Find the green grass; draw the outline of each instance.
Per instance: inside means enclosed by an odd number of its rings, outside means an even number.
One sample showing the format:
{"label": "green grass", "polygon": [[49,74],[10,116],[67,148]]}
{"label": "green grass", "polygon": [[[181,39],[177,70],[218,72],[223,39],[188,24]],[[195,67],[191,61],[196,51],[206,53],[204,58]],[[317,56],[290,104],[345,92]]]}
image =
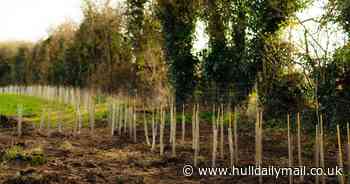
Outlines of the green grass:
{"label": "green grass", "polygon": [[1,115],[10,116],[17,116],[17,112],[18,108],[19,105],[23,107],[23,116],[25,120],[36,122],[40,120],[40,117],[44,108],[50,108],[52,112],[52,113],[54,117],[57,110],[65,109],[65,111],[72,111],[72,107],[71,106],[56,102],[47,101],[37,97],[27,96],[12,94],[0,94],[0,113]]}
{"label": "green grass", "polygon": [[44,107],[56,108],[65,107],[63,106],[65,105],[54,102],[50,102],[36,97],[26,96],[20,96],[13,94],[0,94],[0,114],[8,116],[16,116],[17,114],[17,109],[18,105],[24,106],[23,107],[23,116],[29,118],[39,115]]}
{"label": "green grass", "polygon": [[[63,124],[70,126],[74,125],[75,119],[75,114],[76,116],[75,110],[71,105],[63,104],[56,101],[51,101],[45,100],[41,98],[29,96],[12,94],[0,94],[0,114],[7,116],[17,116],[18,105],[21,105],[23,108],[23,116],[25,121],[32,122],[36,124],[39,124],[44,109],[50,109],[51,115],[50,120],[51,118],[51,126],[56,128],[56,124],[59,118],[63,120]],[[96,119],[101,119],[105,117],[107,109],[105,104],[97,104],[96,107],[96,116],[95,114]],[[81,108],[83,123],[84,127],[88,126],[88,115],[86,111],[82,108]],[[61,113],[58,112],[61,111]]]}

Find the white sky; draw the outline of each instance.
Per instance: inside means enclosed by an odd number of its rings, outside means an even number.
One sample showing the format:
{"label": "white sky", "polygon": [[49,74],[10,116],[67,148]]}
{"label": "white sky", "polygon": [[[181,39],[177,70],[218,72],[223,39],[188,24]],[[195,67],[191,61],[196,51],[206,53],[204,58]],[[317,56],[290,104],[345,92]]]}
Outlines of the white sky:
{"label": "white sky", "polygon": [[[347,37],[343,30],[341,26],[333,23],[330,23],[326,26],[320,29],[319,24],[313,21],[309,21],[304,23],[304,27],[300,25],[293,27],[292,34],[292,40],[295,46],[301,50],[305,50],[305,43],[304,34],[306,27],[309,33],[308,36],[308,40],[310,48],[309,48],[311,53],[314,54],[318,53],[319,56],[323,55],[326,51],[330,53],[334,51],[337,48],[341,47],[347,41]],[[301,12],[297,13],[297,17],[302,21],[310,19],[314,19],[318,20],[322,16],[324,12],[324,8],[327,4],[328,0],[315,0],[311,6]],[[286,31],[288,35],[288,30],[286,30]],[[310,35],[313,35],[312,39]]]}
{"label": "white sky", "polygon": [[19,40],[32,41],[36,41],[47,36],[48,30],[52,27],[56,26],[66,20],[72,20],[79,23],[82,18],[81,5],[81,0],[0,0],[0,41]]}
{"label": "white sky", "polygon": [[[0,0],[0,41],[21,40],[30,41],[34,42],[46,37],[50,28],[57,26],[67,20],[71,20],[78,23],[81,21],[82,17],[81,4],[82,0]],[[319,17],[323,12],[323,6],[326,4],[327,0],[316,0],[312,6],[297,15],[302,20],[313,17]],[[208,39],[205,33],[205,25],[202,21],[197,24],[196,35],[197,39],[196,39],[194,47],[198,51],[207,46]],[[331,34],[331,38],[336,38],[331,40],[330,47],[337,48],[344,39],[344,34],[339,30],[339,32]],[[300,27],[294,27],[293,36],[294,43],[302,45],[303,33],[303,28],[299,26]],[[311,22],[307,24],[308,29],[317,32],[316,25]],[[320,38],[316,39],[323,44],[326,42],[323,38],[327,37],[323,34],[319,34]],[[112,2],[120,2],[123,0],[114,0]],[[331,26],[337,30],[339,29]]]}

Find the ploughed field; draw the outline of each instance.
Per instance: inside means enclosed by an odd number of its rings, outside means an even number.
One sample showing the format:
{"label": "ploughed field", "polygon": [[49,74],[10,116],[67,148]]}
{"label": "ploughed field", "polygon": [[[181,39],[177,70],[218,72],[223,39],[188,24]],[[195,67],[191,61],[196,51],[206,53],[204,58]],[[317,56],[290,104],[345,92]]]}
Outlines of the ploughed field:
{"label": "ploughed field", "polygon": [[[111,137],[111,129],[105,116],[97,116],[94,132],[92,133],[85,125],[79,134],[75,132],[73,126],[67,126],[74,121],[68,121],[59,133],[54,123],[50,129],[45,128],[38,130],[42,105],[60,106],[63,104],[55,104],[42,100],[30,97],[17,96],[11,99],[11,95],[0,95],[1,118],[0,127],[0,183],[10,184],[21,183],[31,184],[62,183],[72,184],[95,183],[127,184],[158,183],[178,184],[189,183],[256,183],[260,180],[257,176],[200,176],[195,172],[193,176],[183,176],[183,166],[188,164],[193,165],[194,155],[192,144],[192,122],[186,122],[186,131],[185,142],[181,141],[181,123],[177,123],[176,134],[176,157],[172,157],[172,147],[169,141],[170,137],[170,124],[165,124],[164,137],[164,156],[159,155],[159,132],[156,138],[156,146],[152,153],[150,145],[146,145],[143,121],[139,120],[137,124],[137,138],[136,143],[126,130],[120,136],[117,132]],[[288,157],[287,130],[282,128],[266,128],[263,132],[263,147],[262,160],[263,166],[273,166],[288,167]],[[255,165],[255,123],[238,123],[238,160],[237,167],[245,167]],[[200,124],[199,150],[198,157],[198,167],[212,167],[213,133],[211,122],[202,120]],[[314,134],[302,131],[302,141],[301,139],[303,164],[310,167],[314,166]],[[335,135],[326,136],[324,143],[325,153],[325,163],[327,167],[335,167],[337,163],[337,148]],[[19,100],[25,105],[24,112],[23,133],[21,137],[16,136],[16,108],[11,103]],[[216,167],[230,167],[230,160],[229,143],[227,139],[227,132],[225,128],[224,147],[224,157],[217,156]],[[288,177],[282,175],[276,179],[275,177],[263,177],[263,183],[288,183]],[[297,165],[296,137],[293,141],[293,165]],[[334,176],[325,178],[328,183],[337,183],[337,178]],[[304,183],[314,183],[315,177],[307,176]],[[69,117],[71,112],[68,106],[64,116]],[[148,126],[150,140],[152,140],[151,126]],[[295,183],[299,183],[299,176],[294,176]],[[96,114],[104,114],[97,109]],[[60,117],[52,114],[53,119]]]}

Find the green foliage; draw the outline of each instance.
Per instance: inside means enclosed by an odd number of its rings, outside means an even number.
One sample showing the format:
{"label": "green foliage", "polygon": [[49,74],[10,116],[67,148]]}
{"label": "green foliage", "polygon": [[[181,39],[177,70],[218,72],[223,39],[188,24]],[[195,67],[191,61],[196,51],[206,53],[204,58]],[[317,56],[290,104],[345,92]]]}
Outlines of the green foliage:
{"label": "green foliage", "polygon": [[[331,0],[330,3],[331,4],[330,8],[334,8],[336,10],[335,15],[333,18],[335,18],[337,23],[340,23],[343,27],[345,31],[349,34],[350,34],[350,0]],[[333,11],[333,9],[330,10]]]}
{"label": "green foliage", "polygon": [[6,85],[15,83],[20,84],[27,84],[28,81],[27,78],[28,73],[27,72],[28,62],[30,58],[31,51],[32,45],[31,43],[19,42],[10,42],[8,43],[0,43],[0,85]]}
{"label": "green foliage", "polygon": [[248,51],[246,43],[247,42],[248,16],[248,1],[232,1],[212,0],[208,2],[205,17],[208,21],[208,26],[207,31],[209,35],[209,48],[204,60],[204,76],[209,86],[213,88],[217,88],[220,92],[217,95],[221,98],[230,98],[231,102],[239,103],[246,98],[250,89],[253,85],[255,78],[255,71],[252,70],[252,64],[247,57]]}
{"label": "green foliage", "polygon": [[306,105],[306,101],[304,93],[305,89],[303,80],[303,76],[299,73],[292,73],[288,75],[283,75],[283,76],[271,81],[270,87],[270,91],[266,94],[265,109],[266,114],[271,117],[278,117],[284,119],[287,113],[293,113],[300,112],[304,109]]}
{"label": "green foliage", "polygon": [[161,21],[163,34],[164,34],[165,46],[166,59],[169,66],[170,77],[169,77],[174,89],[177,103],[180,104],[190,97],[192,94],[196,84],[196,67],[198,63],[198,59],[191,53],[194,35],[197,12],[196,6],[196,0],[176,0],[172,1],[164,0],[158,0],[158,15]]}
{"label": "green foliage", "polygon": [[305,97],[306,89],[304,81],[304,77],[299,70],[294,68],[291,62],[293,58],[292,59],[293,46],[286,42],[281,41],[278,37],[270,36],[269,38],[265,38],[265,42],[263,62],[263,67],[260,72],[263,80],[259,82],[259,88],[260,102],[264,104],[265,112],[271,117],[281,117],[285,120],[284,116],[289,112],[299,112],[306,106],[306,99]]}
{"label": "green foliage", "polygon": [[5,161],[12,161],[18,159],[24,158],[23,153],[23,151],[22,147],[18,146],[14,146],[12,147],[11,147],[5,150],[5,152],[2,159]]}
{"label": "green foliage", "polygon": [[307,1],[303,0],[285,0],[281,1],[277,0],[265,0],[263,1],[253,1],[251,5],[252,11],[252,17],[250,21],[252,25],[252,30],[255,32],[251,43],[250,57],[252,58],[255,64],[256,79],[258,84],[259,100],[262,105],[266,105],[267,101],[270,100],[269,97],[273,91],[272,89],[274,83],[281,79],[278,78],[284,76],[279,74],[286,68],[290,68],[290,63],[293,58],[291,56],[292,51],[290,45],[281,43],[281,41],[277,34],[282,25],[287,21],[299,10],[305,7]]}
{"label": "green foliage", "polygon": [[136,56],[136,60],[139,60],[138,55],[141,51],[142,42],[142,38],[143,34],[142,31],[144,24],[145,15],[144,14],[146,0],[128,0],[126,1],[127,7],[127,16],[128,14],[127,22],[127,26],[129,34],[129,38],[133,46],[134,52]]}
{"label": "green foliage", "polygon": [[326,121],[331,122],[335,122],[339,123],[348,122],[350,119],[349,111],[350,93],[350,74],[349,76],[350,68],[350,49],[349,44],[343,47],[336,50],[333,61],[327,63],[323,66],[318,68],[314,73],[315,77],[319,80],[318,92],[318,96],[320,104],[320,111],[325,115]]}
{"label": "green foliage", "polygon": [[47,161],[45,156],[42,150],[40,149],[35,149],[30,152],[28,152],[24,151],[22,147],[18,146],[13,146],[5,150],[5,154],[3,155],[2,160],[7,162],[19,160],[20,161],[27,162],[32,166],[36,166],[45,164]]}

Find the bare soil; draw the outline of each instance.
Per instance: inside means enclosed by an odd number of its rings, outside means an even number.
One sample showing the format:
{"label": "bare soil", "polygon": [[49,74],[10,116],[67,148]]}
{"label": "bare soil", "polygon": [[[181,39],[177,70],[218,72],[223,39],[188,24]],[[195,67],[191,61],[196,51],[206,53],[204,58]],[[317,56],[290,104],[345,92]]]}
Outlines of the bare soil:
{"label": "bare soil", "polygon": [[[168,184],[190,184],[201,183],[205,184],[244,183],[257,183],[259,177],[253,176],[199,176],[195,172],[194,176],[187,177],[182,174],[182,167],[187,164],[193,164],[193,158],[191,125],[187,124],[186,140],[183,144],[179,139],[181,134],[181,124],[177,129],[177,158],[171,158],[171,148],[169,142],[169,127],[166,127],[165,144],[165,156],[160,158],[158,148],[156,152],[152,153],[149,146],[145,142],[143,125],[138,125],[138,143],[134,143],[127,134],[111,137],[109,127],[102,127],[96,129],[93,135],[86,128],[78,135],[74,135],[71,130],[65,130],[65,133],[59,133],[52,130],[49,135],[47,129],[41,133],[36,130],[28,130],[20,139],[14,135],[15,128],[0,128],[0,159],[6,149],[14,145],[19,145],[26,150],[40,147],[44,150],[44,154],[47,158],[47,163],[39,166],[33,166],[24,162],[1,162],[0,167],[0,183],[11,184],[17,184],[21,183],[30,184],[92,184],[97,183],[124,184],[153,184],[157,183]],[[286,133],[275,131],[277,132],[264,132],[263,163],[267,166],[287,166],[288,160],[287,140]],[[255,145],[254,130],[247,126],[239,129],[239,167],[246,167],[254,164]],[[200,150],[199,167],[210,167],[212,154],[212,132],[211,125],[202,123],[200,130]],[[312,141],[312,136],[303,136],[303,144],[305,148],[303,155],[305,165],[312,166],[313,162],[313,149],[306,148]],[[333,168],[336,164],[335,144],[326,144],[326,165]],[[225,158],[218,158],[217,167],[229,167],[229,155],[227,141],[225,136]],[[264,183],[288,183],[288,177],[263,177]],[[314,183],[314,177],[305,177],[305,183]],[[336,177],[328,177],[327,183],[336,183]],[[299,183],[299,177],[294,177],[295,183]],[[297,163],[296,148],[295,151],[295,164]],[[150,137],[151,141],[151,130],[149,130]]]}

